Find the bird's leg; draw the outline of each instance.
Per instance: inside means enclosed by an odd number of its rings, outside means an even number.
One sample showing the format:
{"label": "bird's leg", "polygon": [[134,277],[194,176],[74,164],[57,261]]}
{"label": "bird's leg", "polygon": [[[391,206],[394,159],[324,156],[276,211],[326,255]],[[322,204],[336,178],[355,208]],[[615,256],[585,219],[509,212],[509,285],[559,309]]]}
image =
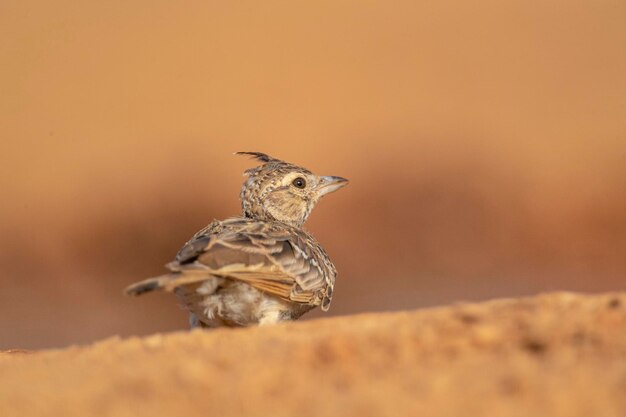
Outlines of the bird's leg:
{"label": "bird's leg", "polygon": [[208,325],[201,321],[195,314],[191,313],[189,317],[189,319],[190,329],[201,328],[210,328],[212,327]]}

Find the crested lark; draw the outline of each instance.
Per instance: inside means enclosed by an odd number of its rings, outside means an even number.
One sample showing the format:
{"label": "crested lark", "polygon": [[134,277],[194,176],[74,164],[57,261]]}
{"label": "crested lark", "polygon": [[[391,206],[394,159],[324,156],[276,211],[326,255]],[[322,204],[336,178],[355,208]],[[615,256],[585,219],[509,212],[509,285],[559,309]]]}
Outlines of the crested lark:
{"label": "crested lark", "polygon": [[190,321],[193,327],[242,326],[270,324],[286,320],[293,320],[319,305],[324,312],[329,308],[337,271],[324,250],[314,238],[301,227],[321,197],[346,185],[348,180],[333,176],[318,176],[306,169],[256,152],[238,152],[253,157],[263,164],[246,171],[247,177],[240,194],[243,212],[242,216],[213,222],[198,232],[181,248],[173,262],[167,264],[168,274],[136,283],[125,289],[126,294],[137,295],[158,289],[175,292],[182,305],[190,312]]}

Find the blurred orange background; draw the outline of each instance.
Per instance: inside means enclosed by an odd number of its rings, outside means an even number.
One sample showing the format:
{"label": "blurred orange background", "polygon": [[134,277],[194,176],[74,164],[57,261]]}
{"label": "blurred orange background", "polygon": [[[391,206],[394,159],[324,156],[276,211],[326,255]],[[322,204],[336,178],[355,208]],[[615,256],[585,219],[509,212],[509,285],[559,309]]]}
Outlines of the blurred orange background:
{"label": "blurred orange background", "polygon": [[348,176],[352,184],[320,202],[307,225],[335,261],[340,271],[330,314],[403,309],[556,290],[597,291],[626,290],[626,1],[475,2],[354,1],[140,2],[3,1],[0,5],[0,238],[0,348],[40,348],[87,342],[116,334],[124,336],[186,328],[188,320],[171,295],[159,294],[133,299],[121,295],[127,283],[158,274],[192,233],[214,219],[238,214],[242,171],[254,163],[231,154],[236,151],[262,151],[309,168],[319,174]]}

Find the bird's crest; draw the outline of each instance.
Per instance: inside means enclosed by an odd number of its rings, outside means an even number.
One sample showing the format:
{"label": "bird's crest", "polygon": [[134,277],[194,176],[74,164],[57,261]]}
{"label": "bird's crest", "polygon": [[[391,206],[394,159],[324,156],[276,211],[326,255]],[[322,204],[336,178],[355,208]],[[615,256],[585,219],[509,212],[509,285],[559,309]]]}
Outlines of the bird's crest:
{"label": "bird's crest", "polygon": [[264,171],[272,171],[276,172],[276,169],[280,168],[295,167],[296,166],[279,159],[275,158],[264,153],[258,152],[236,152],[235,155],[247,155],[263,163],[262,164],[244,171],[244,175],[253,176],[258,173]]}
{"label": "bird's crest", "polygon": [[258,152],[247,152],[241,151],[234,154],[239,155],[248,155],[259,161],[267,163],[268,162],[283,162],[279,160],[268,155],[264,153]]}

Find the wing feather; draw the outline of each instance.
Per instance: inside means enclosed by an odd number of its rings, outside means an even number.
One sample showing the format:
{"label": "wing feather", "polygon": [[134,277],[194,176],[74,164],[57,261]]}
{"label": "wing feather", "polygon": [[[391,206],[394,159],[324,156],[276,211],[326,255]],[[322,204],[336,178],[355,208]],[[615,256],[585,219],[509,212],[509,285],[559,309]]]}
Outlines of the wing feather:
{"label": "wing feather", "polygon": [[[316,241],[307,232],[279,223],[269,223],[240,218],[236,218],[218,222],[213,222],[199,232],[181,248],[174,262],[168,265],[171,270],[184,274],[193,270],[242,281],[260,290],[289,301],[322,306],[326,310],[329,304],[336,273],[326,254]],[[195,282],[196,278],[188,277],[189,282]]]}

